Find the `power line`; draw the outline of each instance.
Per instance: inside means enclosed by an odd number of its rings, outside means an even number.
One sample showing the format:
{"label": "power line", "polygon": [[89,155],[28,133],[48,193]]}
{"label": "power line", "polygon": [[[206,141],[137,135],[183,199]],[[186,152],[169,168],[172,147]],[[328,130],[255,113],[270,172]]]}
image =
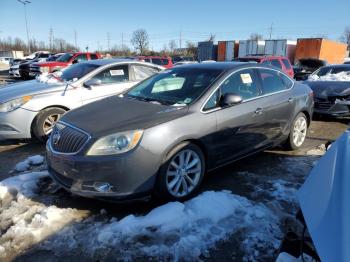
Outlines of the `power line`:
{"label": "power line", "polygon": [[16,0],[19,2],[22,4],[23,4],[24,8],[25,18],[26,29],[28,44],[28,50],[29,54],[31,53],[30,44],[29,32],[28,28],[27,17],[26,5],[32,2],[28,1],[29,0]]}
{"label": "power line", "polygon": [[78,50],[77,41],[77,32],[78,31],[74,30],[74,37],[75,45],[75,49]]}
{"label": "power line", "polygon": [[273,23],[271,23],[271,26],[269,28],[269,38],[271,41],[273,29]]}

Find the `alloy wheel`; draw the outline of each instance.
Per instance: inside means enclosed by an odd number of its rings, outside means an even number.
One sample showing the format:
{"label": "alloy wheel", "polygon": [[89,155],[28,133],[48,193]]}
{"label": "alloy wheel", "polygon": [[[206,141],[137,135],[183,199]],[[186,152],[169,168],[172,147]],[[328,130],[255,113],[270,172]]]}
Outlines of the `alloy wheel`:
{"label": "alloy wheel", "polygon": [[166,175],[166,183],[168,192],[172,195],[176,197],[182,197],[186,196],[192,192],[197,186],[200,180],[202,169],[202,165],[201,160],[198,154],[194,151],[189,149],[185,149],[177,153],[171,160],[168,167]]}
{"label": "alloy wheel", "polygon": [[305,117],[300,116],[295,122],[294,124],[293,133],[293,141],[295,145],[295,146],[300,147],[303,143],[305,141],[307,130],[307,122],[305,118]]}
{"label": "alloy wheel", "polygon": [[45,135],[49,135],[52,131],[53,128],[60,118],[61,116],[61,114],[50,114],[45,120],[43,124],[43,130],[45,134]]}

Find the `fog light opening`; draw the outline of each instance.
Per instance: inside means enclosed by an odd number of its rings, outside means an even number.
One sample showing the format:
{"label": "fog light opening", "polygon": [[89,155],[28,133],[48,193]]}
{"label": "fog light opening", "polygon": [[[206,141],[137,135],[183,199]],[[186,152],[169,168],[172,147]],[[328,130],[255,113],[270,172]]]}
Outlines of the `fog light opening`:
{"label": "fog light opening", "polygon": [[95,182],[93,186],[94,189],[99,192],[104,193],[111,192],[113,187],[113,186],[108,183],[104,182]]}

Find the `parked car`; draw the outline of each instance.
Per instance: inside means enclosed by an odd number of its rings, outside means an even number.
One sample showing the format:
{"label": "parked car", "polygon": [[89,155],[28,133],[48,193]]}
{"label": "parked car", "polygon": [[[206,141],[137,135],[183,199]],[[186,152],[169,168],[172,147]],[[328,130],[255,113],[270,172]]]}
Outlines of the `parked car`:
{"label": "parked car", "polygon": [[312,58],[304,58],[306,59],[302,59],[298,60],[293,68],[295,73],[294,78],[298,81],[305,80],[314,72],[321,67],[327,65],[327,62],[323,60]]}
{"label": "parked car", "polygon": [[10,65],[11,61],[14,59],[10,57],[0,57],[0,63],[7,64],[5,65]]}
{"label": "parked car", "polygon": [[57,121],[63,114],[69,110],[89,103],[124,91],[140,81],[160,71],[162,68],[154,65],[135,61],[119,60],[112,60],[93,60],[75,64],[63,70],[60,77],[53,74],[45,76],[43,75],[34,80],[19,83],[6,86],[0,89],[0,139],[22,139],[35,137],[40,140],[44,141]]}
{"label": "parked car", "polygon": [[137,198],[154,193],[165,199],[181,200],[188,197],[197,190],[206,172],[281,143],[285,143],[292,149],[300,148],[303,144],[312,115],[313,102],[311,89],[306,85],[296,82],[281,71],[263,65],[247,63],[218,63],[191,64],[172,68],[146,79],[128,91],[116,97],[111,97],[82,107],[65,114],[55,127],[47,144],[48,169],[51,175],[61,186],[75,194],[105,199]]}
{"label": "parked car", "polygon": [[137,57],[138,60],[159,65],[166,68],[171,68],[173,65],[172,60],[170,57],[164,56],[141,56]]}
{"label": "parked car", "polygon": [[172,56],[172,61],[174,64],[180,62],[193,62],[191,61],[195,62],[194,58],[190,56],[174,56],[173,58]]}
{"label": "parked car", "polygon": [[[28,78],[28,69],[27,69],[30,63],[42,61],[48,58],[51,54],[47,52],[43,52],[39,51],[41,52],[36,52],[32,54],[25,59],[14,59],[11,64],[10,67],[9,71],[9,75],[16,78],[21,78],[25,79]],[[23,65],[21,68],[19,67]],[[32,56],[35,55],[34,57]]]}
{"label": "parked car", "polygon": [[172,66],[177,66],[189,64],[194,64],[199,62],[196,61],[179,61],[181,62],[177,62]]}
{"label": "parked car", "polygon": [[289,76],[293,78],[294,76],[294,72],[290,62],[288,58],[286,57],[281,56],[263,55],[252,55],[254,56],[250,56],[242,57],[234,59],[234,61],[243,62],[252,62],[259,63],[265,65],[273,66],[281,70],[287,74]]}
{"label": "parked car", "polygon": [[62,69],[72,64],[82,62],[87,60],[91,60],[100,59],[101,57],[99,53],[78,52],[72,53],[74,52],[70,53],[66,53],[59,57],[57,60],[49,62],[45,62],[35,63],[31,65],[29,74],[31,75],[29,76],[34,76],[39,75],[43,73],[51,73]]}
{"label": "parked car", "polygon": [[334,65],[322,67],[312,74],[309,78],[305,83],[310,86],[314,93],[315,108],[314,109],[315,113],[321,115],[336,116],[334,117],[342,116],[346,116],[350,115],[350,65],[343,64],[339,65]]}
{"label": "parked car", "polygon": [[47,53],[39,53],[37,57],[32,60],[28,60],[27,62],[20,63],[19,66],[19,74],[21,78],[25,80],[28,79],[35,77],[31,75],[30,76],[30,71],[29,69],[31,64],[41,62],[46,62],[46,60],[53,54]]}

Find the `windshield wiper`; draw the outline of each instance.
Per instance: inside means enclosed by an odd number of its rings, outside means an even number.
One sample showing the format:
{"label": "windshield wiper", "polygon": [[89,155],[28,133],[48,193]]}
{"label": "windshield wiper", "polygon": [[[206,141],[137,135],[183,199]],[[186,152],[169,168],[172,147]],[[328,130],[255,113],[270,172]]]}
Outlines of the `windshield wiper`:
{"label": "windshield wiper", "polygon": [[170,105],[174,104],[173,102],[160,99],[153,98],[141,96],[135,96],[127,94],[129,95],[127,96],[133,99],[139,100],[147,102],[155,102],[165,105]]}

